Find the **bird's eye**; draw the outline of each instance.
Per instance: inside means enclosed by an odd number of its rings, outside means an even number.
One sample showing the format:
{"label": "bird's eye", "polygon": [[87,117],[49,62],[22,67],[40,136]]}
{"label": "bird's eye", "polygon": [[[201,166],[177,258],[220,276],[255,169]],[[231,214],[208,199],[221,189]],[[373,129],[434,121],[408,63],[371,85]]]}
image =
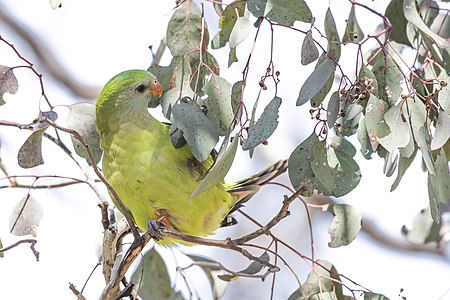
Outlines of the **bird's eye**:
{"label": "bird's eye", "polygon": [[140,84],[135,87],[135,91],[140,92],[138,93],[143,93],[145,90],[145,86],[144,84]]}

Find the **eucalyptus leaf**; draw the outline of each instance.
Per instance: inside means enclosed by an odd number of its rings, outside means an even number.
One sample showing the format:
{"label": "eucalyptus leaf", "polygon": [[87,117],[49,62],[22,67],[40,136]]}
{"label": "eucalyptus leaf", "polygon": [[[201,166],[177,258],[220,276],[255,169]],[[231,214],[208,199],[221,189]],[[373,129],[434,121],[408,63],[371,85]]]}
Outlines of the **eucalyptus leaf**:
{"label": "eucalyptus leaf", "polygon": [[365,290],[364,295],[364,300],[388,300],[390,299],[381,294],[370,292],[366,292]]}
{"label": "eucalyptus leaf", "polygon": [[174,296],[175,292],[171,285],[170,278],[165,264],[159,253],[153,248],[144,255],[141,261],[131,277],[131,282],[135,283],[134,289],[141,298],[145,299],[169,299]]}
{"label": "eucalyptus leaf", "polygon": [[227,147],[229,138],[228,134],[225,138],[224,142],[219,152],[216,160],[214,164],[204,175],[199,184],[190,196],[190,199],[201,193],[222,182],[232,165],[237,149],[239,139],[239,135],[236,134],[230,147]]}
{"label": "eucalyptus leaf", "polygon": [[329,7],[328,8],[325,17],[324,24],[325,34],[328,39],[328,43],[327,50],[329,56],[333,58],[336,63],[339,61],[341,54],[341,44],[338,32],[333,15]]}
{"label": "eucalyptus leaf", "polygon": [[403,8],[403,0],[392,0],[387,7],[385,12],[385,16],[390,20],[392,26],[390,36],[391,40],[412,47],[407,37],[406,31],[406,27],[408,22],[405,17],[403,13],[399,13]]}
{"label": "eucalyptus leaf", "polygon": [[335,67],[335,63],[329,59],[325,59],[321,64],[316,67],[316,68],[310,75],[306,80],[300,90],[298,98],[296,104],[297,106],[301,106],[316,95],[324,86],[332,75],[334,71]]}
{"label": "eucalyptus leaf", "polygon": [[423,32],[429,36],[441,49],[445,49],[450,47],[450,42],[436,34],[427,26],[418,13],[415,0],[403,0],[403,11],[405,18],[416,26]]}
{"label": "eucalyptus leaf", "polygon": [[384,173],[386,177],[391,177],[396,169],[397,167],[398,159],[399,155],[393,152],[387,152],[387,154],[384,158],[384,160],[383,173]]}
{"label": "eucalyptus leaf", "polygon": [[[241,274],[252,275],[259,273],[265,266],[260,263],[256,261],[252,261],[248,267],[238,272],[239,273]],[[226,274],[222,275],[219,275],[219,278],[225,281],[229,281],[234,280],[239,277],[234,275]],[[267,252],[264,252],[263,254],[259,256],[260,261],[269,262],[270,257]]]}
{"label": "eucalyptus leaf", "polygon": [[272,135],[276,128],[278,124],[278,111],[282,101],[280,97],[274,97],[271,101],[265,108],[263,112],[258,120],[254,125],[249,128],[248,133],[248,138],[244,140],[242,146],[243,150],[248,150],[254,148],[258,145],[265,141]]}
{"label": "eucalyptus leaf", "polygon": [[231,84],[229,83],[223,78],[219,76],[213,76],[203,87],[203,92],[208,96],[204,99],[200,99],[198,104],[206,107],[206,115],[216,127],[218,130],[220,135],[225,135],[231,131],[234,127],[234,115],[231,103]]}
{"label": "eucalyptus leaf", "polygon": [[253,27],[249,20],[245,17],[239,17],[236,21],[236,22],[231,32],[229,39],[229,44],[230,48],[234,48],[241,43],[248,37],[251,32],[253,28]]}
{"label": "eucalyptus leaf", "polygon": [[[239,18],[244,16],[245,8],[245,2],[234,2],[226,6],[221,16],[220,21],[220,30],[214,37],[211,44],[212,49],[218,49],[224,47],[229,40],[230,40],[230,36],[233,30],[238,19]],[[230,46],[230,48],[236,48],[231,46]]]}
{"label": "eucalyptus leaf", "polygon": [[170,112],[171,108],[183,98],[193,99],[194,93],[191,88],[189,80],[191,75],[190,58],[188,57],[183,60],[177,60],[173,59],[171,64],[173,65],[173,72],[172,76],[170,80],[170,89],[165,92],[159,100],[163,113],[166,118],[170,119]]}
{"label": "eucalyptus leaf", "polygon": [[[331,74],[331,75],[327,81],[324,85],[315,96],[311,98],[310,102],[312,107],[319,107],[319,106],[325,99],[331,89],[333,85],[335,76],[334,71]],[[318,60],[317,59],[316,68],[326,59],[327,55],[324,53],[322,53]]]}
{"label": "eucalyptus leaf", "polygon": [[[166,44],[173,56],[181,56],[191,51],[200,47],[202,32],[202,14],[194,1],[183,1],[176,9],[168,23],[166,37]],[[204,44],[207,45],[208,43],[207,39],[208,35],[207,28],[205,28],[204,39]]]}
{"label": "eucalyptus leaf", "polygon": [[[96,119],[95,104],[86,102],[79,102],[81,103],[76,103],[69,106],[70,110],[66,122],[67,127],[76,131],[79,133],[87,145],[93,156],[96,164],[100,161],[102,155],[102,151],[99,144],[101,141],[96,129]],[[81,142],[73,136],[70,136],[76,153],[81,157],[85,158],[88,162],[90,164],[86,151]]]}
{"label": "eucalyptus leaf", "polygon": [[42,155],[42,137],[44,133],[48,126],[33,132],[27,139],[21,147],[18,152],[18,164],[23,168],[30,168],[35,167],[44,163]]}
{"label": "eucalyptus leaf", "polygon": [[387,136],[383,137],[378,137],[378,141],[387,151],[392,152],[398,148],[406,147],[410,141],[412,137],[410,125],[408,116],[405,116],[402,110],[402,104],[400,104],[390,108],[384,115],[385,122],[390,127],[390,132]]}
{"label": "eucalyptus leaf", "polygon": [[441,149],[440,153],[437,157],[434,163],[436,172],[435,176],[429,172],[428,177],[428,191],[430,203],[430,207],[431,215],[433,219],[436,223],[440,223],[442,214],[448,210],[450,198],[450,177],[449,168],[445,153],[443,149]]}
{"label": "eucalyptus leaf", "polygon": [[380,55],[377,59],[375,59],[372,71],[375,75],[377,80],[378,86],[378,97],[386,101],[390,105],[394,104],[400,96],[402,91],[401,84],[402,79],[403,81],[403,76],[398,67],[394,62],[389,56],[384,56]]}
{"label": "eucalyptus leaf", "polygon": [[29,235],[29,234],[35,237],[37,236],[37,231],[40,222],[43,216],[43,208],[35,198],[28,194],[22,200],[17,203],[12,212],[10,216],[9,223],[9,229],[12,234],[18,236]]}
{"label": "eucalyptus leaf", "polygon": [[312,152],[312,148],[315,143],[319,142],[317,135],[313,132],[310,136],[297,146],[291,154],[288,161],[289,166],[288,171],[289,178],[292,185],[296,190],[302,190],[301,194],[305,196],[311,196],[313,193],[316,185],[315,183],[316,179],[310,163],[314,158]]}
{"label": "eucalyptus leaf", "polygon": [[[313,269],[308,275],[306,281],[301,288],[301,292],[304,298],[302,299],[315,299],[319,300],[323,293],[328,292],[334,292],[339,298],[343,296],[342,286],[340,278],[339,273],[335,267],[329,262],[324,260],[319,260],[313,264]],[[311,298],[315,296],[320,298]]]}
{"label": "eucalyptus leaf", "polygon": [[312,15],[311,11],[308,6],[304,0],[289,1],[281,0],[269,0],[265,6],[265,17],[269,18],[271,21],[287,26],[292,26],[295,21],[299,21],[309,23],[312,21]]}
{"label": "eucalyptus leaf", "polygon": [[192,102],[182,103],[174,105],[172,109],[173,119],[174,124],[181,130],[183,131],[183,135],[190,147],[196,159],[200,161],[205,161],[208,157],[211,151],[219,140],[219,134],[217,129],[205,115],[198,105]]}
{"label": "eucalyptus leaf", "polygon": [[18,90],[18,82],[13,72],[12,68],[6,66],[0,65],[0,106],[6,103],[5,102],[3,98],[3,97],[5,93],[15,94]]}
{"label": "eucalyptus leaf", "polygon": [[[352,145],[348,143],[353,149],[350,151],[340,147],[338,143],[332,143],[328,149],[327,156],[328,164],[332,170],[335,186],[329,193],[327,192],[323,193],[326,195],[332,195],[336,197],[340,197],[348,193],[354,189],[359,183],[361,179],[361,175],[359,167],[355,160],[352,157],[356,151]],[[344,140],[346,139],[340,138],[338,138]]]}
{"label": "eucalyptus leaf", "polygon": [[436,124],[436,128],[435,133],[431,142],[431,150],[435,150],[441,148],[447,141],[450,137],[450,115],[445,111],[439,111],[439,112]]}
{"label": "eucalyptus leaf", "polygon": [[402,178],[406,171],[412,163],[414,160],[415,156],[417,152],[417,148],[416,147],[412,155],[408,157],[401,156],[399,159],[398,165],[397,176],[393,184],[392,185],[390,190],[391,192],[395,190],[399,184]]}
{"label": "eucalyptus leaf", "polygon": [[220,264],[220,263],[207,257],[199,255],[193,254],[187,254],[187,256],[193,260],[205,273],[210,283],[213,293],[214,299],[221,299],[226,290],[229,284],[229,282],[224,281],[219,278],[220,274],[221,275],[227,274],[223,269]]}
{"label": "eucalyptus leaf", "polygon": [[368,137],[372,147],[372,151],[376,151],[378,147],[379,143],[378,139],[385,136],[389,134],[390,130],[384,119],[384,115],[387,109],[387,104],[382,100],[371,94],[370,95],[366,108],[365,118],[365,122],[367,130]]}
{"label": "eucalyptus leaf", "polygon": [[324,141],[320,141],[314,144],[311,149],[314,160],[310,161],[311,167],[315,175],[319,181],[323,184],[324,188],[328,191],[332,191],[335,185],[334,177],[332,173],[333,171],[328,163],[327,154],[327,146],[325,140]]}
{"label": "eucalyptus leaf", "polygon": [[345,204],[326,204],[322,209],[330,212],[333,216],[332,222],[329,227],[328,231],[330,235],[330,242],[327,244],[332,248],[336,248],[341,246],[345,246],[351,243],[355,238],[361,229],[362,227],[362,216],[360,212],[352,206]]}
{"label": "eucalyptus leaf", "polygon": [[337,119],[339,112],[340,105],[340,101],[339,92],[337,91],[330,96],[327,107],[327,124],[329,128],[333,127]]}
{"label": "eucalyptus leaf", "polygon": [[241,104],[242,99],[243,85],[244,82],[241,80],[233,84],[231,91],[231,104],[233,113],[235,116],[235,121],[240,120],[240,119],[242,115],[243,108]]}
{"label": "eucalyptus leaf", "polygon": [[364,37],[364,33],[362,31],[361,27],[360,27],[356,18],[355,10],[355,6],[353,3],[348,17],[344,35],[342,41],[344,45],[348,43],[358,43],[363,40]]}
{"label": "eucalyptus leaf", "polygon": [[421,245],[426,244],[432,242],[439,242],[442,238],[440,231],[442,227],[442,223],[435,223],[431,217],[430,208],[428,207],[427,209],[423,209],[418,212],[413,218],[412,228],[409,229],[405,226],[402,227],[402,233],[408,241],[412,243]]}
{"label": "eucalyptus leaf", "polygon": [[309,30],[306,35],[303,41],[301,51],[301,62],[303,65],[307,65],[316,60],[319,56],[319,52],[312,36],[312,32],[313,31]]}
{"label": "eucalyptus leaf", "polygon": [[232,48],[231,50],[230,48],[228,63],[228,67],[230,67],[233,63],[238,62],[238,59],[236,53],[236,48]]}
{"label": "eucalyptus leaf", "polygon": [[357,134],[358,141],[360,142],[361,147],[360,151],[363,156],[368,160],[371,159],[371,155],[372,155],[374,151],[369,137],[366,125],[366,118],[362,119],[361,119],[358,127]]}
{"label": "eucalyptus leaf", "polygon": [[377,95],[379,94],[378,87],[378,83],[375,74],[364,64],[362,64],[361,68],[358,75],[359,80],[363,82],[365,87],[366,87],[371,94]]}
{"label": "eucalyptus leaf", "polygon": [[430,174],[434,175],[436,174],[435,167],[434,163],[430,146],[431,140],[431,138],[428,130],[425,126],[422,126],[414,133],[414,137],[418,147],[421,150],[422,154],[422,158],[425,165],[427,169]]}

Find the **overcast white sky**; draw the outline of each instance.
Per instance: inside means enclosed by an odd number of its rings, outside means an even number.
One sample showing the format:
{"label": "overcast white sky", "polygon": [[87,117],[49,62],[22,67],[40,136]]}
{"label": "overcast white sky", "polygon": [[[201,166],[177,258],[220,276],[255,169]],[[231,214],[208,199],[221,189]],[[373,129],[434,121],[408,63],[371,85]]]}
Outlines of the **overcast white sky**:
{"label": "overcast white sky", "polygon": [[[100,88],[115,74],[126,69],[147,68],[152,60],[148,46],[159,41],[165,34],[166,24],[171,15],[173,1],[108,1],[66,0],[62,9],[52,10],[47,0],[28,1],[0,1],[0,9],[6,8],[17,20],[30,28],[41,44],[45,45],[76,81]],[[99,213],[95,196],[86,186],[75,186],[65,189],[32,192],[44,208],[44,217],[40,225],[37,248],[41,253],[41,261],[36,263],[28,247],[24,245],[6,253],[0,261],[1,299],[75,299],[68,288],[69,281],[80,289],[96,261],[96,246],[100,234]],[[448,257],[422,253],[397,252],[375,243],[363,233],[348,247],[333,249],[327,247],[327,228],[330,218],[318,218],[314,228],[319,258],[333,261],[339,272],[372,290],[396,300],[401,287],[408,299],[450,299],[450,294],[443,296],[450,287],[450,270]],[[313,66],[302,67],[300,63],[300,50],[303,37],[285,30],[277,30],[275,37],[275,66],[282,72],[279,95],[283,100],[279,128],[267,146],[257,150],[252,162],[246,153],[238,153],[238,165],[230,171],[227,182],[231,182],[254,173],[275,160],[287,157],[297,144],[310,134],[313,125],[308,113],[308,107],[296,108],[295,103],[301,84]],[[420,170],[420,162],[416,161],[394,193],[388,193],[393,179],[382,175],[382,161],[375,158],[366,163],[358,153],[363,177],[361,185],[344,199],[358,208],[386,234],[400,238],[400,226],[410,223],[413,215],[427,205],[426,176]],[[82,177],[82,173],[53,145],[44,144],[45,165],[29,171],[21,169],[16,162],[17,151],[29,133],[10,128],[0,127],[1,157],[15,174],[62,174]],[[6,97],[7,105],[0,107],[0,119],[28,123],[37,116],[40,98],[40,89],[37,79],[27,69],[20,69],[16,72],[20,86],[17,95]],[[290,239],[293,246],[308,254],[307,230],[302,207],[295,204],[292,209],[293,215],[276,232],[282,238]],[[244,279],[232,283],[223,299],[267,299],[270,289],[270,280],[264,283],[256,280]],[[2,189],[0,193],[0,236],[5,246],[19,239],[8,233],[9,214],[18,200],[26,195],[26,190]],[[269,186],[265,195],[256,197],[245,209],[262,222],[268,219],[279,206],[273,199],[282,199],[283,191]],[[248,99],[254,100],[258,88],[257,84],[268,62],[267,40],[269,28],[265,27],[255,52],[253,71],[249,79]],[[221,74],[232,83],[239,80],[251,42],[238,46],[238,56],[240,62],[227,69],[227,50],[213,52],[221,63]],[[63,87],[57,85],[37,63],[37,71],[43,72],[46,92],[52,104],[67,104],[83,100],[74,96]],[[239,270],[245,267],[247,262],[233,253],[195,247],[186,250],[193,253],[209,253],[232,269]],[[16,45],[21,54],[34,63],[37,59],[24,42],[0,21],[0,35]],[[297,288],[291,275],[286,271],[277,278],[276,299],[284,299]],[[333,1],[332,8],[342,37],[349,8],[347,1]],[[97,299],[103,283],[101,273],[98,269],[84,294],[90,299]],[[11,49],[0,43],[0,64],[11,66],[21,64]],[[220,230],[219,236],[237,235],[255,228],[244,221],[228,231]],[[361,21],[364,32],[371,33],[380,21],[367,14]],[[327,1],[318,1],[311,9],[318,17],[316,25],[321,26]],[[298,269],[300,278],[304,280],[308,272],[307,267],[299,258],[285,253]],[[169,269],[174,266],[170,251],[163,248],[162,252],[168,259]],[[203,299],[210,299],[208,291],[199,287]],[[63,107],[58,112],[62,123],[67,112]],[[217,29],[216,24],[210,23],[211,38]],[[382,12],[384,8],[374,2],[374,8]],[[211,5],[207,3],[208,12],[213,15]],[[297,24],[305,30],[309,27],[305,24]],[[349,53],[341,61],[353,58]],[[204,287],[206,283],[203,277],[199,284]],[[326,214],[316,210],[314,214]],[[274,95],[267,93],[267,99]]]}

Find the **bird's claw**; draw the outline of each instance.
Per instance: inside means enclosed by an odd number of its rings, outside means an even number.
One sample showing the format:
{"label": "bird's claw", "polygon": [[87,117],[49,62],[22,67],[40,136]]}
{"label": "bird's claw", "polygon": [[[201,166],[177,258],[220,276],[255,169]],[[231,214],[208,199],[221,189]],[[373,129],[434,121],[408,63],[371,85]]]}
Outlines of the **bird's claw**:
{"label": "bird's claw", "polygon": [[156,241],[159,241],[163,239],[163,237],[161,233],[161,229],[163,229],[166,227],[164,223],[162,221],[158,220],[148,220],[147,223],[147,231],[150,236]]}

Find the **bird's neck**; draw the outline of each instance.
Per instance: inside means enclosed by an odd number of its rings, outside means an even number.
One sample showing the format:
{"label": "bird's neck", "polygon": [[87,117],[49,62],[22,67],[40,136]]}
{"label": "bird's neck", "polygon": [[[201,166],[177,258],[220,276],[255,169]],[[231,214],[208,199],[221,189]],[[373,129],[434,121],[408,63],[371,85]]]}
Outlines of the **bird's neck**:
{"label": "bird's neck", "polygon": [[101,145],[103,149],[109,145],[117,132],[118,132],[123,128],[125,124],[134,124],[138,127],[142,127],[149,130],[156,129],[162,124],[149,113],[146,107],[135,107],[128,105],[121,105],[119,104],[109,111],[107,109],[101,113],[97,115],[97,129],[99,132],[101,139]]}

